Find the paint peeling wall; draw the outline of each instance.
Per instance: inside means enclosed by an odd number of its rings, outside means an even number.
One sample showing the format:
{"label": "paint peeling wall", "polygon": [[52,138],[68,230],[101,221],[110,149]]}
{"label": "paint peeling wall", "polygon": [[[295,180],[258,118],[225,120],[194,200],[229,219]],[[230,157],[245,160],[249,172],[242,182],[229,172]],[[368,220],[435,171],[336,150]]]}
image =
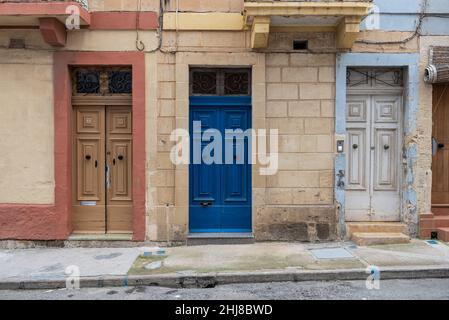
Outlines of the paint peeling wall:
{"label": "paint peeling wall", "polygon": [[[418,24],[421,13],[425,12],[426,14],[422,21],[421,34],[426,36],[431,35],[449,35],[449,20],[447,17],[449,14],[449,0],[388,0],[374,0],[375,9],[379,14],[380,29],[387,32],[414,32]],[[362,30],[369,28],[367,19],[362,25]],[[423,11],[425,2],[427,5]]]}

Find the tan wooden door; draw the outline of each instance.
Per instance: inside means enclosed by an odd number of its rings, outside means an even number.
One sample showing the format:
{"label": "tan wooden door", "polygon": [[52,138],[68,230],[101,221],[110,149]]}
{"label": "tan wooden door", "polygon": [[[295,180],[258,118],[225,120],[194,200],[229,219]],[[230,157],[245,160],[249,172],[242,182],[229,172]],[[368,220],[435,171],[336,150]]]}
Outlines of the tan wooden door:
{"label": "tan wooden door", "polygon": [[72,210],[74,233],[132,233],[132,125],[131,108],[127,106],[99,106],[81,105],[74,106],[73,131],[73,204]]}
{"label": "tan wooden door", "polygon": [[449,85],[445,84],[433,85],[433,137],[437,140],[436,152],[433,157],[432,162],[432,172],[433,176],[432,191],[432,206],[436,207],[447,208],[449,213]]}

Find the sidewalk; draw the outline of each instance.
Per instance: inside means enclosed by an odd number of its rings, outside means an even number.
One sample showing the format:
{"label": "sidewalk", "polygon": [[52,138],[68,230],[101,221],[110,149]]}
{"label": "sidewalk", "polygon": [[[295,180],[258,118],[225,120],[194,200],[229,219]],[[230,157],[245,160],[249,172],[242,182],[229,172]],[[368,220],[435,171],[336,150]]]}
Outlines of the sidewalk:
{"label": "sidewalk", "polygon": [[234,283],[292,281],[319,280],[365,280],[367,276],[366,270],[368,266],[377,266],[380,270],[382,279],[424,278],[434,278],[449,277],[449,245],[438,242],[432,244],[419,240],[413,240],[410,244],[358,247],[349,242],[343,243],[310,244],[298,243],[260,243],[245,245],[234,245],[160,248],[149,247],[133,248],[67,248],[45,249],[0,250],[0,289],[51,289],[65,287],[66,267],[75,266],[79,269],[82,287],[153,285],[176,287],[212,287],[219,284]]}

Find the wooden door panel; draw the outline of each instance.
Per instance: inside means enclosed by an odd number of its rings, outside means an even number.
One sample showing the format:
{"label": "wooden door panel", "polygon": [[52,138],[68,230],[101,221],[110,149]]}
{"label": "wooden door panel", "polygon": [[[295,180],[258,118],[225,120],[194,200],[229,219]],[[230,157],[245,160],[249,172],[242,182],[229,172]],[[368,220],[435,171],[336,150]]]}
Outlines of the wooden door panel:
{"label": "wooden door panel", "polygon": [[402,100],[400,96],[376,96],[372,99],[374,99],[374,123],[390,123],[397,124],[399,118],[400,106]]}
{"label": "wooden door panel", "polygon": [[109,173],[109,177],[107,177],[107,233],[131,233],[133,229],[132,222],[132,211],[133,206],[132,201],[132,115],[130,106],[108,106],[106,114],[106,121],[107,125],[106,132],[106,155],[107,159],[106,163]]}
{"label": "wooden door panel", "polygon": [[[219,168],[217,164],[213,163],[209,165],[201,165],[204,148],[209,145],[209,141],[202,141],[201,138],[205,131],[219,128],[219,115],[217,109],[212,109],[203,108],[203,109],[192,112],[192,120],[201,123],[201,127],[198,131],[194,131],[191,138],[192,142],[192,159],[194,162],[191,167],[193,183],[191,192],[193,196],[193,200],[198,206],[200,202],[212,202],[213,205],[220,201],[219,190],[215,177],[219,176]],[[207,161],[212,161],[212,158],[207,157]],[[200,145],[202,150],[196,150],[196,149]],[[214,156],[213,152],[210,156]]]}
{"label": "wooden door panel", "polygon": [[105,139],[104,107],[100,106],[74,106],[73,127],[73,177],[72,186],[73,192],[72,209],[74,233],[104,233],[106,224],[105,215],[105,187],[104,182],[105,176],[104,171],[105,151],[104,147]]}
{"label": "wooden door panel", "polygon": [[366,132],[365,128],[359,129],[348,129],[347,138],[348,161],[347,170],[348,180],[348,184],[347,188],[353,190],[362,190],[366,191],[367,189],[366,183],[367,179],[366,172],[366,163],[367,159],[366,157],[367,153]]}
{"label": "wooden door panel", "polygon": [[346,113],[346,122],[354,122],[365,123],[367,119],[367,113],[369,105],[369,96],[348,96],[347,102]]}
{"label": "wooden door panel", "polygon": [[90,138],[86,139],[82,138],[78,138],[77,141],[77,191],[78,195],[77,200],[82,201],[90,200],[99,201],[101,200],[101,178],[99,166],[99,159],[101,150],[100,143],[101,142],[100,138],[94,139]]}
{"label": "wooden door panel", "polygon": [[[249,171],[247,166],[248,160],[248,142],[249,140],[242,135],[238,139],[231,135],[227,136],[223,134],[225,150],[232,150],[232,154],[228,155],[228,151],[223,156],[223,160],[227,163],[222,166],[222,179],[221,179],[223,187],[223,203],[226,204],[228,202],[237,203],[248,203],[249,201],[248,197]],[[248,110],[245,108],[241,108],[237,109],[226,109],[222,110],[222,121],[224,121],[224,130],[239,130],[244,133],[250,126],[248,118],[249,114]],[[232,161],[233,164],[229,164],[225,161]],[[226,156],[231,159],[225,159]]]}
{"label": "wooden door panel", "polygon": [[346,115],[347,127],[345,151],[346,149],[346,164],[347,182],[346,186],[347,190],[345,194],[346,198],[345,216],[347,221],[357,221],[369,219],[370,209],[370,189],[369,191],[370,179],[369,173],[370,159],[369,155],[370,135],[371,100],[369,95],[347,95]]}
{"label": "wooden door panel", "polygon": [[116,201],[120,200],[128,201],[132,200],[132,192],[131,188],[132,184],[131,168],[132,162],[132,156],[131,149],[132,141],[128,139],[127,140],[121,139],[111,139],[110,144],[112,161],[110,189],[109,187],[108,191],[110,194],[109,200]]}
{"label": "wooden door panel", "polygon": [[94,108],[86,107],[78,107],[76,113],[76,123],[77,133],[80,134],[84,133],[87,134],[103,134],[102,130],[104,129],[103,121],[104,113],[104,107],[92,107]]}
{"label": "wooden door panel", "polygon": [[397,155],[398,151],[396,142],[398,138],[396,129],[375,129],[375,154],[374,175],[374,191],[385,190],[397,190]]}
{"label": "wooden door panel", "polygon": [[433,130],[432,134],[439,144],[445,145],[443,147],[438,149],[432,160],[432,204],[447,204],[449,207],[449,85],[443,84],[436,85],[433,85]]}
{"label": "wooden door panel", "polygon": [[109,107],[112,109],[108,110],[109,132],[111,134],[132,134],[132,124],[131,111],[129,107],[124,108],[115,108]]}

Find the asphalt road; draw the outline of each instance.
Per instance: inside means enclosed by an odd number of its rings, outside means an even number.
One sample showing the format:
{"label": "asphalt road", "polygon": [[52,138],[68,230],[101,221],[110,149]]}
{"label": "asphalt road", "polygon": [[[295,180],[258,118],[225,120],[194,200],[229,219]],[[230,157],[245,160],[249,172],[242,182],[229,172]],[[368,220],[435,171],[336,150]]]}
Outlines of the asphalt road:
{"label": "asphalt road", "polygon": [[105,300],[188,300],[208,300],[212,299],[229,300],[244,300],[248,299],[255,300],[293,300],[330,299],[334,300],[345,299],[354,300],[397,299],[411,299],[415,300],[426,299],[436,300],[443,299],[449,299],[449,279],[425,279],[421,280],[388,280],[380,281],[380,290],[368,290],[364,281],[309,282],[291,283],[238,284],[218,286],[210,289],[176,289],[157,287],[132,287],[110,288],[88,288],[77,290],[56,290],[52,291],[44,290],[20,291],[0,291],[0,300]]}

